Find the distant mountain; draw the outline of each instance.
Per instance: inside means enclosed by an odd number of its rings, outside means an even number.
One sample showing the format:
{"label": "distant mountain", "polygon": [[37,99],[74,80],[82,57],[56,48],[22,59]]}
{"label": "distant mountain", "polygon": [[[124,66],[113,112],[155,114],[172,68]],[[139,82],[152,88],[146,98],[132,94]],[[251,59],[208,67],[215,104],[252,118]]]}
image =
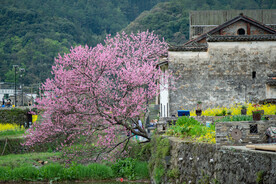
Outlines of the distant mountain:
{"label": "distant mountain", "polygon": [[125,28],[124,31],[127,33],[133,32],[137,32],[137,30],[143,31],[147,30],[153,31],[161,37],[164,37],[167,42],[174,45],[180,45],[186,42],[189,38],[189,12],[192,10],[216,10],[239,9],[239,10],[246,9],[276,9],[276,0],[242,0],[244,1],[236,0],[171,0],[171,1],[158,4],[149,11],[145,11]]}
{"label": "distant mountain", "polygon": [[103,41],[107,34],[113,35],[125,27],[141,13],[145,10],[149,10],[158,3],[167,0],[0,0],[0,81],[14,82],[14,74],[13,65],[18,65],[26,69],[22,78],[18,79],[20,83],[27,85],[43,81],[50,76],[51,67],[58,53],[62,54],[69,51],[71,46],[80,45],[78,44],[93,46]]}
{"label": "distant mountain", "polygon": [[165,38],[168,43],[175,44],[181,44],[187,41],[189,34],[189,10],[236,9],[267,9],[276,8],[276,0],[246,0],[242,1],[238,0],[0,0],[0,81],[14,82],[14,75],[13,64],[25,68],[25,72],[18,79],[18,84],[24,83],[26,85],[42,82],[47,78],[51,77],[50,70],[56,56],[60,53],[62,54],[69,51],[71,47],[79,44],[93,46],[102,42],[107,34],[113,35],[117,32],[123,30],[127,32],[136,32],[139,30],[143,31],[148,29]]}

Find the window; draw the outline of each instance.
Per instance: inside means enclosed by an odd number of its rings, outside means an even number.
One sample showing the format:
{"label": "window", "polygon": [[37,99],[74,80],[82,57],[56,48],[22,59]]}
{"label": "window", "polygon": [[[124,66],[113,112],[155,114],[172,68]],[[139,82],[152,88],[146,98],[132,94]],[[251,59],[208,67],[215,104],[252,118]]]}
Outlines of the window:
{"label": "window", "polygon": [[252,79],[255,79],[256,77],[256,71],[253,71],[252,74]]}
{"label": "window", "polygon": [[252,124],[254,125],[250,125],[250,132],[251,134],[258,133],[258,128],[257,124]]}
{"label": "window", "polygon": [[203,27],[194,27],[195,31],[195,35],[199,35],[203,34]]}
{"label": "window", "polygon": [[240,35],[245,35],[245,29],[241,28],[239,30],[238,28],[237,34]]}

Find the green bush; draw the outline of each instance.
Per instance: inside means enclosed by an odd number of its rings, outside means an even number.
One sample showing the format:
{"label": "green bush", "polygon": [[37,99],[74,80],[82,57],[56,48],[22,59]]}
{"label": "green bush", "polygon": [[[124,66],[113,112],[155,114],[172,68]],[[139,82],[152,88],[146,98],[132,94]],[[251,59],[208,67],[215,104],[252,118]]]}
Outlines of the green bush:
{"label": "green bush", "polygon": [[176,125],[172,125],[167,131],[168,136],[169,135],[173,135],[183,137],[189,136],[192,137],[196,137],[204,135],[210,130],[215,131],[215,125],[211,125],[210,127],[207,127],[191,117],[184,116],[177,119]]}
{"label": "green bush", "polygon": [[166,165],[165,161],[165,157],[170,155],[170,147],[171,149],[170,143],[168,139],[157,135],[155,135],[152,137],[151,146],[151,157],[149,161],[149,170],[154,178],[156,183],[158,184],[161,183],[162,178],[165,173],[165,169]]}
{"label": "green bush", "polygon": [[[24,138],[19,138],[15,137],[13,138],[1,137],[0,140],[0,153],[2,153],[4,148],[5,147],[5,149],[3,155],[14,154],[22,154],[32,152],[34,151],[39,152],[46,152],[44,151],[52,152],[50,151],[56,150],[55,149],[57,145],[54,143],[47,143],[39,145],[36,145],[30,148],[22,145],[24,142],[25,141]],[[5,146],[6,142],[6,138],[7,139],[7,143],[6,148]]]}
{"label": "green bush", "polygon": [[55,163],[51,164],[49,164],[44,166],[39,169],[40,177],[44,179],[42,180],[60,180],[63,175],[64,171],[63,167],[59,164]]}
{"label": "green bush", "polygon": [[[221,119],[220,119],[215,122],[224,122],[239,121],[253,121],[253,117],[250,115],[236,115],[232,116],[226,116]],[[260,119],[265,120],[265,116],[261,116],[263,117]]]}
{"label": "green bush", "polygon": [[181,118],[180,116],[176,122],[176,125],[181,126],[183,125],[188,126],[200,125],[200,122],[199,122],[193,118],[188,116],[182,116]]}
{"label": "green bush", "polygon": [[2,110],[0,112],[0,124],[13,123],[15,123],[19,125],[23,125],[26,121],[27,123],[27,114],[29,110],[30,109],[26,109],[10,108],[12,109],[8,109]]}
{"label": "green bush", "polygon": [[148,161],[150,159],[151,153],[151,145],[150,143],[138,144],[137,142],[131,141],[130,141],[126,151],[127,151],[128,155],[128,157],[134,158],[141,161]]}
{"label": "green bush", "polygon": [[145,160],[144,162],[140,161],[136,161],[135,168],[134,167],[134,172],[136,175],[136,179],[146,179],[150,178],[149,174],[148,165],[148,164]]}
{"label": "green bush", "polygon": [[147,162],[138,161],[137,159],[129,158],[124,158],[126,159],[121,159],[116,161],[111,167],[114,173],[116,173],[116,177],[120,177],[127,178],[130,180],[139,179],[144,179],[149,178],[149,174],[147,166]]}
{"label": "green bush", "polygon": [[22,167],[21,167],[13,169],[11,173],[11,177],[9,177],[13,180],[18,181],[22,180],[27,181],[34,181],[38,180],[39,176],[39,170],[32,166],[24,166]]}
{"label": "green bush", "polygon": [[7,138],[3,137],[5,138],[0,138],[0,152],[4,154],[3,155],[11,154],[16,153],[24,153],[25,151],[23,146],[21,145],[24,141],[24,139],[22,138]]}
{"label": "green bush", "polygon": [[95,164],[91,164],[87,166],[88,169],[87,174],[90,178],[91,179],[95,179],[100,180],[105,179],[109,179],[113,177],[114,177],[113,170],[109,167],[105,165],[94,163]]}
{"label": "green bush", "polygon": [[135,166],[135,159],[129,158],[124,158],[126,159],[121,159],[116,161],[112,166],[112,170],[113,170],[117,177],[124,177],[129,179],[133,179],[135,178],[135,174],[134,170]]}

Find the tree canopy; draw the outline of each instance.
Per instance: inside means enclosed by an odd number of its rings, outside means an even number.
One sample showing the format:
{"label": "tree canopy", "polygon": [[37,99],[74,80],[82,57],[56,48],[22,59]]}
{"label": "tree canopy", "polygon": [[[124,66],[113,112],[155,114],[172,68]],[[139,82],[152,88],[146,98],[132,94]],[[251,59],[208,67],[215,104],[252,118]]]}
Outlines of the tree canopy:
{"label": "tree canopy", "polygon": [[93,144],[104,153],[112,150],[119,145],[123,146],[129,139],[135,135],[141,136],[149,140],[150,138],[144,128],[140,126],[138,122],[140,114],[145,112],[148,106],[147,102],[154,98],[158,92],[159,84],[157,80],[161,77],[162,71],[156,67],[159,57],[167,52],[167,43],[159,40],[157,36],[152,33],[146,32],[142,32],[135,35],[118,34],[113,38],[107,37],[104,45],[99,44],[93,48],[79,46],[71,49],[70,53],[63,56],[59,56],[55,61],[52,72],[54,75],[54,79],[47,79],[43,86],[45,97],[38,101],[38,109],[43,110],[43,122],[34,125],[34,129],[30,129],[27,139],[26,145],[40,144],[42,143],[59,141],[64,146],[69,146],[82,139],[83,143]]}
{"label": "tree canopy", "polygon": [[12,65],[18,65],[26,68],[26,75],[21,81],[26,85],[44,81],[51,76],[51,67],[54,62],[54,58],[60,53],[68,53],[71,47],[79,44],[93,46],[103,42],[107,34],[115,35],[119,31],[138,16],[142,11],[151,9],[156,4],[165,0],[92,0],[23,0],[1,0],[0,13],[0,81],[9,81],[5,74],[12,71]]}
{"label": "tree canopy", "polygon": [[96,46],[98,43],[102,43],[108,33],[114,35],[123,29],[128,33],[148,30],[153,31],[161,37],[165,38],[166,42],[176,45],[181,44],[187,41],[189,34],[189,10],[196,10],[245,9],[269,9],[276,8],[276,0],[246,0],[242,1],[234,0],[142,0],[48,0],[1,0],[0,13],[0,81],[11,81],[12,65],[18,65],[25,68],[25,75],[19,82],[27,85],[42,82],[51,76],[51,68],[58,53],[69,53],[71,46],[82,45]]}

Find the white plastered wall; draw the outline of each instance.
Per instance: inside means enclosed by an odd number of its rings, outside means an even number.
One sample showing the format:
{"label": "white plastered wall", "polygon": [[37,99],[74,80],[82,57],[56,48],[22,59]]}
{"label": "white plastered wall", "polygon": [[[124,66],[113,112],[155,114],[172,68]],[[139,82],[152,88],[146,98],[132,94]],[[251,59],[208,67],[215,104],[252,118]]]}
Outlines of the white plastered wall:
{"label": "white plastered wall", "polygon": [[168,65],[163,65],[162,67],[161,65],[162,73],[163,74],[160,80],[160,117],[168,117],[169,115],[169,94],[168,83],[168,79],[169,78],[165,77],[166,73],[168,70]]}

